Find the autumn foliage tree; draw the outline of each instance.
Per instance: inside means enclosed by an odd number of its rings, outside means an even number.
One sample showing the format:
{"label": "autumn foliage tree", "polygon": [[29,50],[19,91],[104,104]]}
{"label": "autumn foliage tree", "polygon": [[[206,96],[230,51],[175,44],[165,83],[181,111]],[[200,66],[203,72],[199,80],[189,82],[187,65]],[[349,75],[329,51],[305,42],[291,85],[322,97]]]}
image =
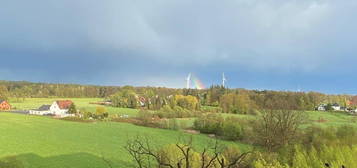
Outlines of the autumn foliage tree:
{"label": "autumn foliage tree", "polygon": [[193,96],[188,95],[188,96],[179,95],[175,95],[175,103],[176,105],[186,109],[192,110],[196,110],[199,109],[199,103],[197,98]]}
{"label": "autumn foliage tree", "polygon": [[221,99],[220,100],[220,106],[225,113],[248,114],[250,110],[252,110],[256,109],[256,105],[254,103],[250,98],[248,94],[244,93],[237,94],[235,93],[229,93],[224,95],[223,95]]}

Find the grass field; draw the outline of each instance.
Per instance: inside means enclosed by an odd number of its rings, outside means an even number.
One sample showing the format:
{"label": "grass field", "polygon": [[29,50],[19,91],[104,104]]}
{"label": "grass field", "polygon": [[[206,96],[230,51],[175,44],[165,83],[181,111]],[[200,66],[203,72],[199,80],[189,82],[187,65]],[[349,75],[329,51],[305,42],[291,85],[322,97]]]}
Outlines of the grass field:
{"label": "grass field", "polygon": [[[75,104],[77,107],[77,109],[84,109],[88,111],[94,112],[96,108],[99,105],[91,104],[88,103],[92,102],[96,102],[104,100],[100,98],[27,98],[23,100],[25,101],[18,102],[14,99],[10,99],[10,101],[9,101],[13,108],[20,110],[36,109],[45,104],[52,104],[54,101],[59,100],[72,100]],[[138,111],[137,109],[120,108],[116,108],[108,106],[106,106],[106,108],[109,114],[125,114],[131,116],[136,116]]]}
{"label": "grass field", "polygon": [[[123,148],[128,138],[138,135],[147,135],[157,146],[176,142],[180,136],[190,136],[187,134],[177,131],[166,130],[136,126],[131,124],[111,122],[83,123],[66,121],[54,119],[48,117],[6,113],[0,113],[0,156],[17,156],[24,164],[26,168],[52,168],[75,167],[85,168],[89,167],[94,168],[102,168],[106,167],[105,162],[101,159],[104,157],[112,162],[115,167],[129,167],[132,161],[128,154]],[[211,139],[204,135],[193,135],[195,145],[202,148]],[[226,144],[236,144],[244,150],[250,147],[243,144],[221,141]]]}
{"label": "grass field", "polygon": [[350,115],[343,112],[333,112],[315,111],[308,111],[307,114],[309,118],[309,122],[306,124],[307,126],[312,124],[317,125],[324,127],[333,126],[335,127],[345,125],[349,125],[357,127],[357,116]]}
{"label": "grass field", "polygon": [[[14,108],[22,110],[35,109],[39,107],[44,104],[50,104],[54,101],[59,100],[72,100],[76,105],[78,109],[85,109],[88,111],[94,112],[97,105],[88,103],[93,102],[102,101],[102,98],[27,98],[22,102],[16,102],[15,99],[10,99],[10,103]],[[307,113],[310,121],[307,125],[311,124],[315,124],[323,126],[332,126],[349,124],[350,125],[357,125],[357,117],[343,113],[339,112],[332,112],[312,111],[308,111]],[[106,106],[107,111],[111,114],[126,114],[130,116],[136,116],[138,112],[138,109],[118,108]],[[233,116],[245,119],[254,119],[257,117],[252,115],[232,114],[221,113],[222,116],[226,117]],[[186,121],[188,125],[192,125],[194,120],[193,118]],[[326,121],[322,122],[316,121],[321,119]],[[204,108],[214,108],[212,107],[204,106]]]}
{"label": "grass field", "polygon": [[[195,145],[199,148],[205,146],[210,139],[205,135],[191,135],[178,131],[142,127],[126,123],[108,122],[83,123],[60,120],[42,116],[36,116],[7,113],[0,113],[0,157],[11,156],[16,156],[19,160],[23,162],[26,168],[53,168],[74,167],[85,168],[89,167],[94,168],[103,168],[107,167],[102,157],[113,163],[114,167],[128,167],[133,163],[130,157],[123,147],[128,139],[137,135],[148,135],[155,145],[160,146],[171,143],[175,143],[180,136],[193,136]],[[357,117],[342,113],[332,112],[307,111],[308,121],[304,127],[314,124],[324,127],[331,126],[352,125],[357,127]],[[9,101],[15,109],[34,109],[44,104],[50,104],[58,98],[28,98],[21,102]],[[91,102],[101,101],[101,99],[95,98],[63,98],[74,101],[78,109],[84,108],[89,111],[95,111],[96,105],[88,103]],[[127,114],[130,116],[135,116],[139,110],[121,108],[107,107],[109,114]],[[250,120],[256,118],[256,116],[250,115],[226,114],[220,114],[225,117],[234,116]],[[188,127],[193,126],[194,118],[176,119]],[[236,145],[245,150],[251,146],[234,142],[221,141],[222,143]]]}
{"label": "grass field", "polygon": [[[306,113],[308,117],[306,123],[302,126],[304,127],[311,126],[309,125],[314,125],[324,127],[333,126],[335,127],[345,125],[357,126],[357,116],[350,115],[346,113],[342,112],[335,112],[315,111],[307,111]],[[227,117],[232,116],[237,117],[248,120],[252,120],[256,118],[256,116],[252,115],[232,114],[224,114],[223,112],[222,116]]]}

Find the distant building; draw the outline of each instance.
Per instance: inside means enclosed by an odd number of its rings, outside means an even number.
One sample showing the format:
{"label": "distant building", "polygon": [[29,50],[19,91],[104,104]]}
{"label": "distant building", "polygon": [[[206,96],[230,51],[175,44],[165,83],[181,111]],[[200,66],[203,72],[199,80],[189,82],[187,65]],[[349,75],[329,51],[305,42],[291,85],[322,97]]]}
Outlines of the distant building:
{"label": "distant building", "polygon": [[145,106],[146,99],[143,97],[139,97],[138,100],[138,102],[142,108],[143,107]]}
{"label": "distant building", "polygon": [[347,108],[346,111],[350,114],[354,115],[357,114],[357,109],[353,108]]}
{"label": "distant building", "polygon": [[30,114],[37,115],[53,115],[62,117],[73,116],[73,114],[68,114],[68,111],[70,107],[73,103],[71,100],[59,100],[61,101],[56,101],[51,104],[53,105],[42,105],[39,109],[31,110],[29,112]]}
{"label": "distant building", "polygon": [[0,110],[11,110],[11,106],[8,102],[4,100],[0,100]]}
{"label": "distant building", "polygon": [[50,115],[52,114],[50,110],[51,105],[43,105],[39,108],[34,110],[30,110],[29,113],[29,114],[38,115]]}
{"label": "distant building", "polygon": [[331,106],[334,111],[340,111],[341,110],[341,106],[337,103],[333,103],[335,104],[331,104],[333,105]]}
{"label": "distant building", "polygon": [[337,111],[344,111],[345,109],[345,107],[341,107],[338,103],[333,103],[335,104],[320,104],[316,109],[316,110],[321,111],[326,111],[330,110]]}
{"label": "distant building", "polygon": [[324,104],[322,104],[318,106],[317,109],[319,111],[326,111],[326,106],[328,105]]}
{"label": "distant building", "polygon": [[50,111],[55,115],[63,115],[67,114],[67,113],[69,109],[69,107],[74,103],[70,100],[59,100],[61,101],[57,101],[53,102],[50,108]]}

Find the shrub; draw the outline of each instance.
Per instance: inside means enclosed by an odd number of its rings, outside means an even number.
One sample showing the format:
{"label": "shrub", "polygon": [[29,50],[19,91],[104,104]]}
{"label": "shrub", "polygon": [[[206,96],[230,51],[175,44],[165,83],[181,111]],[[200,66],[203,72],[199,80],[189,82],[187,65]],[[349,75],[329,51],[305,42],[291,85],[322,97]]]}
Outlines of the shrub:
{"label": "shrub", "polygon": [[109,115],[107,112],[106,108],[102,106],[97,106],[96,109],[95,116],[94,114],[93,118],[98,119],[103,119],[108,117]]}
{"label": "shrub", "polygon": [[166,129],[179,130],[180,128],[179,121],[178,123],[177,119],[165,119],[161,120],[160,124],[160,128]]}
{"label": "shrub", "polygon": [[203,133],[210,133],[215,134],[221,132],[223,125],[224,118],[222,116],[214,114],[207,114],[209,115],[204,115],[200,118],[195,120],[194,124],[194,128],[197,130],[198,130]]}
{"label": "shrub", "polygon": [[88,123],[95,122],[94,120],[89,120],[84,118],[74,117],[63,117],[65,118],[61,118],[61,120],[71,121],[78,122]]}
{"label": "shrub", "polygon": [[76,114],[77,112],[77,111],[76,107],[74,103],[72,103],[69,108],[68,111],[69,114]]}
{"label": "shrub", "polygon": [[226,118],[223,124],[222,132],[223,136],[229,140],[237,140],[242,138],[243,130],[240,124],[238,119],[233,117],[228,117],[230,118]]}
{"label": "shrub", "polygon": [[243,140],[244,137],[247,142],[251,142],[253,134],[251,121],[245,120],[235,117],[230,117],[224,118],[220,115],[216,114],[207,114],[209,115],[204,115],[201,117],[195,120],[194,125],[194,129],[198,130],[203,133],[214,134],[215,134],[229,140]]}
{"label": "shrub", "polygon": [[93,114],[92,113],[87,111],[82,111],[84,112],[81,112],[84,119],[86,119],[93,118]]}

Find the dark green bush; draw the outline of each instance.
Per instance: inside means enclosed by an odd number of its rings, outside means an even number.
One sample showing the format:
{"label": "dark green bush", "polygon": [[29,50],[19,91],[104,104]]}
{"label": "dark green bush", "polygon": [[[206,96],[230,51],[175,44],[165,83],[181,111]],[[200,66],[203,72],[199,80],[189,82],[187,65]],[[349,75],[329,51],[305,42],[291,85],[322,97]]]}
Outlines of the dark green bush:
{"label": "dark green bush", "polygon": [[226,138],[230,140],[237,140],[242,139],[243,131],[243,129],[239,122],[241,121],[237,118],[233,117],[229,117],[224,120],[223,127],[221,133]]}
{"label": "dark green bush", "polygon": [[243,139],[244,131],[242,124],[243,123],[247,123],[238,118],[234,117],[223,118],[221,115],[214,114],[210,114],[208,115],[204,115],[201,117],[195,120],[194,125],[194,129],[198,130],[203,133],[214,134],[230,140],[239,140]]}
{"label": "dark green bush", "polygon": [[220,133],[223,127],[223,123],[224,119],[222,116],[214,114],[207,114],[209,115],[204,115],[201,117],[195,120],[194,124],[194,128],[197,130],[198,130],[203,133],[215,134]]}

